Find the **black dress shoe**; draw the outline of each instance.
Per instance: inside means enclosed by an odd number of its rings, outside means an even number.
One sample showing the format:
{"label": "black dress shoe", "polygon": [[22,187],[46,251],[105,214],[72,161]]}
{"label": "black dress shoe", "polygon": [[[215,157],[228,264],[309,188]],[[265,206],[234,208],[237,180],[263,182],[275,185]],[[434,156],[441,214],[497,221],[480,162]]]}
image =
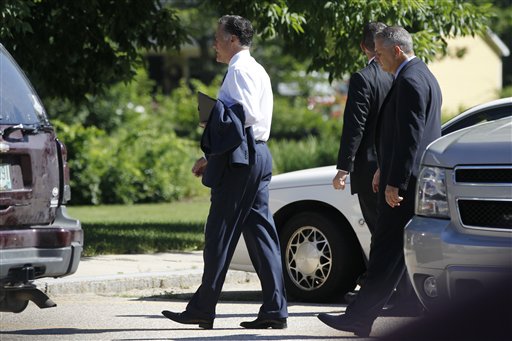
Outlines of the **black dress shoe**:
{"label": "black dress shoe", "polygon": [[287,327],[287,318],[265,319],[261,318],[257,318],[256,320],[248,322],[243,322],[239,325],[243,327],[243,328],[250,329],[266,329],[270,328],[275,329],[286,329]]}
{"label": "black dress shoe", "polygon": [[322,313],[317,316],[322,322],[331,327],[338,330],[351,332],[358,336],[363,337],[369,337],[371,330],[371,325],[365,324],[359,321],[355,321],[343,315],[334,316],[328,314]]}
{"label": "black dress shoe", "polygon": [[179,313],[165,310],[161,312],[164,316],[178,323],[185,324],[197,324],[200,328],[207,329],[213,329],[213,319],[204,319],[196,318],[192,316],[186,311]]}

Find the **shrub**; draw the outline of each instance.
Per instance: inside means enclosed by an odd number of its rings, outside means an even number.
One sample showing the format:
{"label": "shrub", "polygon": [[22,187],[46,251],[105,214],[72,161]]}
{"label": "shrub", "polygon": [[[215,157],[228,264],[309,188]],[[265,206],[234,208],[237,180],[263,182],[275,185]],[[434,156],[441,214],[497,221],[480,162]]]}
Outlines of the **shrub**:
{"label": "shrub", "polygon": [[93,127],[84,127],[79,124],[69,126],[61,122],[55,122],[58,136],[68,146],[68,158],[71,174],[72,204],[126,203],[156,202],[171,201],[201,194],[205,191],[198,180],[193,176],[190,170],[200,152],[195,143],[180,138],[172,131],[161,132],[156,126],[158,122],[150,123],[144,119],[133,121],[125,127],[117,129],[115,133],[109,136],[105,132]]}
{"label": "shrub", "polygon": [[103,176],[108,168],[113,156],[112,150],[108,148],[109,144],[108,137],[105,132],[95,127],[85,127],[80,124],[76,124],[68,125],[60,121],[53,121],[59,139],[66,145],[68,152],[68,165],[70,169],[70,183],[72,191],[72,203],[93,204],[98,204],[102,202],[102,196],[100,185]]}
{"label": "shrub", "polygon": [[192,174],[190,170],[195,160],[199,155],[199,150],[195,144],[187,140],[177,137],[173,131],[160,131],[154,122],[145,127],[140,125],[131,129],[119,129],[114,136],[115,140],[113,144],[116,153],[111,166],[102,179],[101,185],[104,203],[130,203],[153,202],[167,202],[196,195],[201,192],[201,184]]}
{"label": "shrub", "polygon": [[274,96],[274,108],[273,112],[271,138],[279,140],[284,139],[288,140],[292,139],[297,140],[303,139],[309,136],[329,136],[342,130],[338,128],[339,121],[325,116],[321,113],[315,111],[309,110],[305,99],[301,97],[290,97]]}
{"label": "shrub", "polygon": [[336,162],[339,145],[339,138],[332,135],[324,137],[309,136],[306,138],[298,141],[292,140],[270,140],[269,145],[273,158],[273,173],[276,174],[308,168],[317,167],[335,164]]}

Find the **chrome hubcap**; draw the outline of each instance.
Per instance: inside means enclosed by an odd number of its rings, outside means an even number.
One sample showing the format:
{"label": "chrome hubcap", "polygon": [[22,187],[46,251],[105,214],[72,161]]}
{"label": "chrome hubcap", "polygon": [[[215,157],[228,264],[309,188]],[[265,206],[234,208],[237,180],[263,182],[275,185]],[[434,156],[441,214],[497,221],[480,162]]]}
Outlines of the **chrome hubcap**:
{"label": "chrome hubcap", "polygon": [[311,291],[319,288],[324,284],[330,273],[332,266],[332,255],[331,248],[324,234],[318,229],[312,226],[304,226],[296,231],[291,237],[286,248],[286,265],[289,276],[296,286],[304,290]]}

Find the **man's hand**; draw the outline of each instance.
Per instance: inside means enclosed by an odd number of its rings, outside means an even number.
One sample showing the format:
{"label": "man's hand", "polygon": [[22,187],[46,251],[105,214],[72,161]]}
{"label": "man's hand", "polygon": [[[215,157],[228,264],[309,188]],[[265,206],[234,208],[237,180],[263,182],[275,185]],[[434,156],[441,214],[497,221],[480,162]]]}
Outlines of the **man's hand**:
{"label": "man's hand", "polygon": [[387,185],[385,191],[385,196],[387,204],[393,208],[397,206],[400,206],[400,202],[404,199],[398,195],[399,191],[400,190],[396,187],[392,187],[394,186]]}
{"label": "man's hand", "polygon": [[206,168],[207,164],[208,161],[204,157],[200,157],[195,163],[192,169],[193,174],[197,177],[198,177],[202,176]]}
{"label": "man's hand", "polygon": [[374,174],[372,182],[372,188],[374,193],[376,193],[379,191],[380,175],[380,168],[378,168]]}
{"label": "man's hand", "polygon": [[342,170],[338,170],[338,171],[332,182],[335,189],[340,189],[344,190],[345,188],[345,181],[348,175],[348,172]]}

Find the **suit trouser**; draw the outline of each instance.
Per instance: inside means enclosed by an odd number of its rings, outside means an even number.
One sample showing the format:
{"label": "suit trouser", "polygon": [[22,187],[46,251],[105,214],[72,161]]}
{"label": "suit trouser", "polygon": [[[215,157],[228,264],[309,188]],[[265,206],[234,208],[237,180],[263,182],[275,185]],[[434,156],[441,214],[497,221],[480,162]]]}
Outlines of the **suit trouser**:
{"label": "suit trouser", "polygon": [[376,162],[367,160],[363,168],[359,163],[357,168],[351,176],[350,180],[353,188],[358,195],[358,199],[363,216],[369,230],[373,234],[377,224],[377,208],[378,194],[373,192],[372,182],[377,166]]}
{"label": "suit trouser", "polygon": [[360,206],[363,216],[370,232],[372,235],[375,230],[377,222],[377,194],[370,190],[365,188],[357,193]]}
{"label": "suit trouser", "polygon": [[[406,192],[401,195],[405,198],[398,207],[392,208],[385,202],[384,188],[379,189],[377,226],[372,236],[370,255],[366,279],[355,301],[346,308],[346,315],[370,324],[377,318],[392,294],[395,287],[403,280],[407,284],[406,278],[403,250],[404,227],[414,214],[415,182],[412,178]],[[413,294],[412,290],[405,290]]]}
{"label": "suit trouser", "polygon": [[202,283],[187,305],[187,311],[200,318],[215,319],[215,310],[234,251],[242,233],[244,237],[251,260],[261,283],[262,289],[263,303],[259,312],[259,317],[266,318],[282,318],[287,317],[287,304],[282,269],[279,241],[272,215],[268,206],[269,191],[268,186],[271,178],[272,162],[271,155],[265,143],[255,145],[256,152],[255,164],[251,166],[239,166],[227,165],[220,186],[211,189],[211,205],[205,228],[204,268]]}

